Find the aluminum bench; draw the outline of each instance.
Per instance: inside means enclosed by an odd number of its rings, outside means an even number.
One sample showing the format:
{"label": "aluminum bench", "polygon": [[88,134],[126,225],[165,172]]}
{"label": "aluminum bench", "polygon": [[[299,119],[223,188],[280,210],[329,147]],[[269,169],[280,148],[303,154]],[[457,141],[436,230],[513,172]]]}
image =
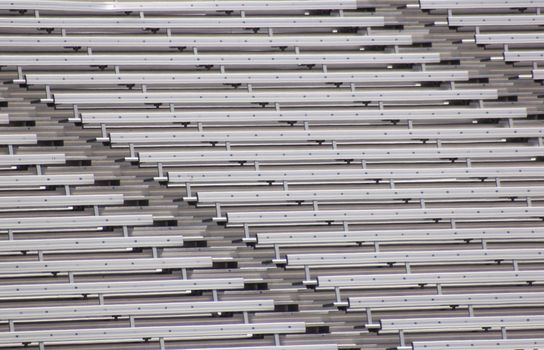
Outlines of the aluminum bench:
{"label": "aluminum bench", "polygon": [[354,253],[321,253],[287,254],[285,259],[286,263],[285,268],[305,268],[307,274],[304,280],[310,280],[310,268],[316,268],[355,267],[371,265],[383,265],[388,266],[401,265],[405,265],[409,273],[410,265],[416,264],[423,265],[432,265],[437,263],[454,264],[499,262],[538,261],[544,261],[544,250],[540,249],[484,249],[480,250],[467,249],[463,250],[442,250],[420,251],[414,250],[407,252],[376,252]]}
{"label": "aluminum bench", "polygon": [[182,164],[219,163],[272,162],[272,161],[285,163],[295,161],[299,162],[332,161],[343,161],[348,163],[360,161],[391,160],[443,159],[448,160],[471,159],[530,158],[544,156],[544,147],[537,146],[529,147],[460,147],[456,148],[452,147],[410,149],[406,147],[386,149],[381,148],[351,149],[325,149],[303,150],[282,149],[278,150],[243,151],[147,151],[138,153],[138,160],[141,165],[164,163],[169,165]]}
{"label": "aluminum bench", "polygon": [[271,65],[275,66],[290,65],[365,65],[410,64],[435,63],[440,62],[440,53],[343,53],[296,53],[244,54],[189,54],[96,54],[89,55],[85,54],[62,54],[54,55],[40,54],[0,55],[0,66],[41,67],[61,67],[66,68],[72,66],[121,66],[125,67],[136,66],[162,66],[166,67],[177,66],[211,66],[215,65],[234,66],[252,66]]}
{"label": "aluminum bench", "polygon": [[504,60],[507,62],[535,62],[544,61],[544,50],[520,50],[512,51],[514,50],[504,51]]}
{"label": "aluminum bench", "polygon": [[1,4],[0,9],[13,10],[37,10],[67,12],[71,13],[78,12],[112,13],[132,11],[159,12],[164,12],[171,13],[176,11],[191,12],[241,11],[286,11],[309,10],[357,9],[357,0],[277,0],[270,4],[263,3],[259,0],[243,1],[239,0],[217,1],[202,0],[194,1],[186,1],[181,3],[168,1],[157,1],[152,4],[140,1],[124,1],[120,3],[108,1],[99,1],[95,2],[79,1],[42,0],[38,3],[30,0],[19,0],[16,2],[10,2]]}
{"label": "aluminum bench", "polygon": [[494,139],[498,140],[512,138],[539,138],[544,136],[544,128],[510,128],[506,127],[480,128],[438,128],[428,129],[424,128],[402,129],[359,129],[354,126],[347,129],[295,130],[262,131],[258,129],[239,131],[154,131],[136,132],[110,132],[110,140],[113,145],[131,144],[137,146],[170,144],[209,143],[223,143],[228,142],[235,143],[249,142],[272,143],[310,141],[316,140],[320,142],[329,141],[346,142],[377,141],[388,142],[396,140],[441,140]]}
{"label": "aluminum bench", "polygon": [[98,317],[105,318],[127,316],[136,317],[173,315],[173,316],[228,312],[243,312],[274,311],[274,300],[234,300],[232,301],[220,301],[152,303],[115,304],[101,305],[63,306],[33,307],[1,308],[0,321],[20,321],[58,319],[72,319],[91,318]]}
{"label": "aluminum bench", "polygon": [[0,125],[5,125],[9,123],[9,117],[7,113],[0,113]]}
{"label": "aluminum bench", "polygon": [[525,315],[521,316],[515,315],[502,315],[498,316],[483,316],[461,317],[419,318],[393,319],[380,319],[381,326],[380,333],[395,333],[399,331],[410,332],[441,332],[450,331],[455,332],[464,331],[489,330],[499,330],[504,327],[508,330],[513,329],[524,329],[531,330],[544,328],[544,315]]}
{"label": "aluminum bench", "polygon": [[236,91],[172,92],[115,92],[53,93],[53,100],[56,105],[94,105],[153,104],[167,104],[171,103],[180,104],[214,104],[225,105],[239,103],[291,103],[348,102],[356,103],[362,101],[380,101],[384,102],[401,101],[411,102],[416,101],[469,100],[490,100],[498,98],[497,90],[489,89],[466,89],[432,90],[405,89],[401,90],[361,90],[351,91],[347,89],[343,91],[337,89],[309,91],[291,89],[287,91],[275,89],[273,90]]}
{"label": "aluminum bench", "polygon": [[458,219],[471,220],[517,218],[515,219],[540,218],[544,216],[543,207],[536,207],[464,207],[460,208],[398,209],[352,210],[322,210],[302,211],[298,210],[284,211],[230,212],[226,214],[226,222],[229,226],[273,224],[280,223],[284,225],[294,225],[306,223],[356,222],[405,221],[414,220],[419,221],[432,220],[430,221]]}
{"label": "aluminum bench", "polygon": [[407,109],[393,108],[389,109],[351,108],[329,108],[293,110],[284,109],[280,111],[272,110],[254,110],[248,111],[244,110],[222,111],[213,110],[207,111],[157,111],[134,112],[130,111],[114,112],[81,111],[81,120],[86,127],[90,124],[127,125],[139,125],[151,127],[155,124],[189,123],[219,123],[242,122],[256,123],[261,122],[326,122],[330,123],[341,122],[363,122],[377,120],[445,120],[449,119],[460,120],[466,120],[516,118],[525,118],[528,114],[524,108],[506,108],[449,108]]}
{"label": "aluminum bench", "polygon": [[384,17],[378,16],[300,16],[296,15],[290,16],[263,16],[253,15],[244,17],[228,16],[180,16],[172,17],[164,16],[158,17],[148,16],[144,18],[126,17],[89,17],[79,16],[75,17],[51,16],[29,17],[0,17],[0,28],[15,28],[19,29],[28,28],[88,29],[111,29],[153,28],[176,29],[210,29],[237,28],[241,29],[250,28],[290,28],[367,27],[382,27],[385,23]]}
{"label": "aluminum bench", "polygon": [[442,294],[418,295],[404,295],[361,297],[348,297],[348,311],[363,311],[368,309],[375,310],[412,310],[442,308],[447,308],[472,307],[478,308],[487,307],[491,308],[498,307],[524,307],[532,305],[537,306],[544,304],[544,292],[517,292],[513,293],[491,293]]}
{"label": "aluminum bench", "polygon": [[256,246],[305,246],[339,244],[382,243],[389,243],[393,244],[415,242],[423,243],[424,242],[441,243],[455,241],[498,241],[505,240],[510,241],[529,240],[544,241],[544,227],[501,227],[499,228],[472,228],[428,229],[382,230],[376,230],[358,231],[354,230],[344,231],[302,232],[269,232],[257,233],[255,242]]}
{"label": "aluminum bench", "polygon": [[424,286],[461,286],[496,285],[508,285],[540,283],[544,281],[544,271],[538,270],[530,270],[526,271],[481,271],[459,272],[417,273],[391,273],[387,274],[341,275],[317,276],[317,288],[324,289],[336,288],[337,289],[361,289],[392,288]]}
{"label": "aluminum bench", "polygon": [[121,194],[91,194],[89,195],[65,195],[43,196],[27,196],[5,197],[0,197],[0,209],[12,209],[35,208],[64,207],[67,206],[87,206],[110,205],[118,205],[124,203],[124,196]]}
{"label": "aluminum bench", "polygon": [[523,26],[540,25],[544,25],[544,16],[527,14],[519,15],[499,15],[488,15],[454,15],[448,16],[448,22],[449,26],[473,26],[477,27],[494,26],[500,27],[507,26],[519,27]]}
{"label": "aluminum bench", "polygon": [[377,200],[431,200],[435,199],[439,200],[472,199],[496,198],[533,197],[544,197],[544,187],[448,187],[446,188],[421,188],[417,189],[407,188],[385,189],[357,189],[311,190],[262,191],[210,192],[196,192],[196,200],[197,204],[215,203],[220,204],[243,203],[268,203],[294,202],[298,203],[312,201],[354,201]]}
{"label": "aluminum bench", "polygon": [[480,9],[489,9],[512,8],[536,8],[544,6],[544,0],[465,0],[419,0],[420,8],[423,9],[459,9],[463,10]]}
{"label": "aluminum bench", "polygon": [[477,44],[488,45],[506,45],[529,44],[544,44],[544,35],[536,33],[495,33],[491,34],[476,34],[475,39]]}
{"label": "aluminum bench", "polygon": [[36,165],[59,164],[64,164],[66,160],[65,155],[57,153],[55,154],[26,154],[4,155],[0,155],[0,166],[6,166],[29,165]]}
{"label": "aluminum bench", "polygon": [[114,250],[131,248],[166,247],[183,247],[183,236],[161,236],[142,236],[120,237],[78,238],[35,239],[5,240],[0,242],[0,252],[4,253],[13,252],[32,252],[71,251],[69,252],[91,250]]}
{"label": "aluminum bench", "polygon": [[536,80],[544,80],[544,69],[534,69],[533,72],[533,79]]}
{"label": "aluminum bench", "polygon": [[130,342],[155,339],[201,340],[243,338],[253,335],[293,334],[306,332],[306,326],[305,322],[279,322],[275,323],[252,323],[230,324],[215,324],[180,326],[123,327],[62,330],[0,332],[0,347],[12,347],[18,344],[37,344],[41,343],[70,344],[86,343],[90,341],[111,342]]}
{"label": "aluminum bench", "polygon": [[66,175],[58,174],[52,175],[12,175],[0,176],[0,188],[30,187],[53,186],[85,185],[95,184],[94,174],[68,174]]}
{"label": "aluminum bench", "polygon": [[[329,344],[319,343],[321,344],[305,345],[289,345],[267,346],[262,346],[240,347],[230,347],[212,348],[215,350],[338,350],[338,344]],[[203,349],[205,348],[193,349],[186,349],[189,350],[209,350],[210,348]]]}
{"label": "aluminum bench", "polygon": [[148,280],[103,282],[86,282],[64,283],[13,284],[0,286],[0,299],[7,299],[11,300],[19,298],[51,298],[81,296],[98,295],[123,295],[154,294],[178,294],[193,290],[211,290],[244,289],[244,278],[213,278],[211,279],[186,279],[158,280],[154,281]]}
{"label": "aluminum bench", "polygon": [[330,170],[322,169],[294,170],[248,170],[215,172],[207,171],[168,171],[168,183],[172,185],[199,184],[246,183],[281,183],[285,182],[294,183],[302,183],[306,182],[313,183],[343,182],[358,183],[368,181],[408,180],[413,179],[418,180],[449,179],[468,179],[509,178],[513,179],[520,178],[539,178],[542,172],[542,167],[476,167],[426,168],[410,169],[404,168],[382,169],[334,169]]}
{"label": "aluminum bench", "polygon": [[45,229],[62,228],[89,228],[109,226],[128,226],[149,225],[153,225],[153,217],[149,214],[137,214],[133,215],[113,215],[91,216],[67,216],[27,217],[4,218],[0,218],[0,227],[5,230]]}
{"label": "aluminum bench", "polygon": [[105,36],[76,34],[78,35],[56,36],[52,35],[48,36],[14,35],[0,37],[0,48],[16,48],[20,51],[25,51],[29,48],[41,48],[45,49],[64,48],[105,48],[109,49],[126,48],[133,48],[140,50],[159,48],[206,48],[219,49],[223,48],[234,49],[277,47],[350,47],[396,45],[412,45],[412,35],[391,34],[387,35],[326,35],[320,34],[316,35],[308,34],[303,36],[294,34],[288,35],[278,34],[270,36],[266,34],[258,34],[206,35],[202,34],[196,35],[185,35],[173,34],[169,36],[165,35],[113,35]]}
{"label": "aluminum bench", "polygon": [[531,349],[538,349],[544,347],[544,338],[517,338],[515,339],[489,339],[467,340],[456,340],[434,341],[416,341],[412,342],[412,346],[413,350],[464,350],[469,348],[483,350],[508,350]]}
{"label": "aluminum bench", "polygon": [[10,134],[0,134],[0,145],[30,145],[37,144],[37,135],[35,134],[19,134],[14,133]]}
{"label": "aluminum bench", "polygon": [[4,262],[0,263],[0,275],[17,275],[22,274],[29,275],[47,273],[57,273],[62,272],[77,273],[84,272],[105,273],[115,271],[137,271],[167,269],[208,268],[213,267],[213,262],[211,257],[197,257],[180,257],[158,258],[106,259],[64,260],[30,261],[26,261]]}
{"label": "aluminum bench", "polygon": [[400,82],[423,81],[465,81],[469,79],[468,71],[412,71],[408,70],[367,72],[362,70],[352,70],[350,71],[331,71],[325,72],[313,71],[263,72],[258,71],[254,72],[194,73],[100,73],[74,73],[68,74],[32,73],[26,74],[23,80],[17,80],[13,82],[31,85],[67,86],[74,85],[115,85],[119,84],[174,85],[186,84],[191,86],[195,84],[253,84],[318,83],[322,84],[339,83]]}

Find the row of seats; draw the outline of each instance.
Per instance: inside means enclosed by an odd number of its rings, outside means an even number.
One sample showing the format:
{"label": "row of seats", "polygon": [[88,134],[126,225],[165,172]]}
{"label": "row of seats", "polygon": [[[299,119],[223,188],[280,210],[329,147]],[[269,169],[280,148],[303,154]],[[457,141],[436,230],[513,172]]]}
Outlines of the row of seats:
{"label": "row of seats", "polygon": [[110,13],[133,11],[138,11],[168,13],[179,11],[195,12],[200,13],[223,11],[279,11],[314,10],[349,9],[356,9],[358,4],[356,0],[319,0],[315,1],[303,0],[281,0],[269,4],[254,0],[249,2],[245,1],[223,1],[219,2],[215,1],[193,1],[181,3],[174,3],[166,1],[157,3],[152,5],[136,1],[131,1],[120,3],[111,3],[99,2],[91,3],[83,1],[70,1],[46,0],[37,4],[34,1],[23,0],[4,4],[0,9],[15,10],[24,10],[55,11],[72,13],[87,12]]}
{"label": "row of seats", "polygon": [[381,16],[359,16],[355,15],[345,16],[317,16],[308,14],[301,16],[292,15],[292,16],[271,15],[234,16],[152,16],[139,17],[137,16],[109,17],[91,16],[86,17],[80,16],[76,18],[57,16],[28,16],[6,17],[0,18],[0,27],[12,29],[28,29],[39,30],[44,28],[57,29],[109,29],[113,28],[118,29],[171,29],[252,29],[260,29],[263,25],[267,28],[324,28],[361,27],[366,28],[371,27],[382,27],[385,23],[385,18]]}

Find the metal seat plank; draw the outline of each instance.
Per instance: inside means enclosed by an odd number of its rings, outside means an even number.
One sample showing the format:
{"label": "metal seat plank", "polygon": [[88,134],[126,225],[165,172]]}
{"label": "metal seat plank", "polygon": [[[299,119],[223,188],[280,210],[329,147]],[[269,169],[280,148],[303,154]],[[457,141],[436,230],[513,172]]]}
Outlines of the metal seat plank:
{"label": "metal seat plank", "polygon": [[421,286],[452,286],[459,285],[464,286],[521,284],[532,283],[540,283],[544,281],[544,271],[540,270],[530,270],[526,271],[478,271],[456,272],[420,273],[408,273],[400,274],[392,273],[388,274],[342,275],[335,276],[331,275],[326,276],[324,275],[317,277],[317,287],[322,288],[363,289],[408,287]]}
{"label": "metal seat plank", "polygon": [[459,240],[465,241],[480,240],[490,241],[497,240],[515,241],[520,240],[535,240],[539,241],[544,240],[544,227],[502,227],[498,228],[468,228],[446,229],[416,229],[394,230],[375,230],[359,231],[353,230],[345,231],[301,232],[264,232],[256,234],[256,245],[301,246],[307,246],[327,244],[342,244],[365,243],[393,243],[420,242],[445,242]]}
{"label": "metal seat plank", "polygon": [[380,27],[384,25],[384,17],[378,16],[357,16],[353,15],[347,16],[260,16],[254,15],[245,17],[209,16],[200,17],[196,16],[181,16],[171,17],[167,16],[138,18],[130,17],[92,17],[76,16],[72,17],[56,16],[24,17],[0,17],[0,28],[50,28],[71,29],[122,28],[126,29],[137,28],[205,29],[214,28],[283,28],[348,27]]}
{"label": "metal seat plank", "polygon": [[4,155],[0,155],[0,166],[32,165],[62,164],[66,162],[65,154],[55,153],[57,154],[26,154]]}
{"label": "metal seat plank", "polygon": [[412,35],[314,35],[308,34],[303,36],[297,35],[283,35],[279,34],[273,36],[253,34],[223,35],[196,35],[172,35],[168,36],[158,35],[151,36],[147,35],[111,35],[107,36],[87,35],[53,36],[33,36],[29,35],[23,36],[0,36],[0,47],[7,48],[16,48],[24,52],[26,48],[57,48],[72,47],[111,48],[133,48],[142,49],[175,47],[196,48],[251,48],[285,46],[292,47],[349,47],[395,45],[412,45]]}
{"label": "metal seat plank", "polygon": [[400,188],[392,189],[349,189],[327,190],[298,190],[276,191],[247,191],[225,192],[196,192],[197,203],[201,204],[210,203],[218,203],[222,204],[237,203],[295,202],[314,201],[350,201],[379,200],[415,200],[426,199],[450,200],[463,199],[506,198],[510,199],[516,197],[539,197],[544,196],[544,187],[449,187],[445,188],[431,188],[409,189]]}
{"label": "metal seat plank", "polygon": [[380,319],[381,326],[380,333],[395,333],[401,330],[405,332],[426,332],[465,331],[470,330],[472,331],[485,329],[488,330],[499,330],[504,327],[509,330],[516,329],[522,329],[531,330],[544,328],[544,315],[525,315],[521,316],[515,315],[502,315],[498,316],[484,316],[462,317],[419,318],[393,319]]}
{"label": "metal seat plank", "polygon": [[183,131],[110,132],[110,140],[112,144],[131,144],[144,146],[148,144],[167,144],[205,142],[274,142],[307,141],[313,140],[347,142],[375,141],[447,139],[452,140],[481,139],[526,138],[538,138],[544,136],[544,128],[502,128],[445,128],[397,130],[385,129],[358,129],[353,126],[348,129],[336,129],[312,131],[291,130],[271,131],[252,130],[242,131],[205,131],[201,132]]}
{"label": "metal seat plank", "polygon": [[539,218],[543,216],[544,212],[542,207],[465,207],[455,208],[400,209],[351,210],[322,210],[304,211],[300,210],[284,211],[227,212],[226,219],[228,225],[257,224],[272,224],[277,223],[290,224],[329,222],[369,221],[414,220],[427,220],[474,219],[481,220],[485,218],[489,219],[524,218]]}
{"label": "metal seat plank", "polygon": [[306,150],[273,150],[251,151],[149,151],[138,153],[138,160],[141,164],[152,163],[191,164],[218,162],[220,163],[265,161],[281,161],[285,162],[294,161],[324,161],[345,160],[349,161],[376,160],[455,159],[486,159],[509,158],[531,158],[544,156],[544,147],[536,146],[529,147],[465,147],[421,148],[417,149],[401,148],[381,149],[377,148],[356,150],[352,149],[322,150],[324,149]]}
{"label": "metal seat plank", "polygon": [[214,110],[204,111],[147,112],[115,112],[81,111],[81,119],[83,124],[132,125],[136,124],[151,127],[155,124],[186,123],[219,123],[242,122],[291,122],[295,121],[322,122],[364,122],[374,120],[443,120],[450,119],[457,120],[472,119],[476,120],[481,119],[522,118],[527,117],[527,111],[523,108],[463,108],[409,109],[393,108],[384,110],[364,108],[314,108],[310,109],[292,110],[286,109],[280,111],[270,110],[254,110],[250,111],[244,110],[220,111]]}
{"label": "metal seat plank", "polygon": [[89,185],[95,183],[94,174],[53,174],[51,175],[23,175],[19,176],[13,175],[0,176],[0,187],[5,188],[25,187],[42,186],[53,186],[76,185]]}
{"label": "metal seat plank", "polygon": [[106,259],[62,260],[28,261],[4,262],[0,263],[0,274],[5,275],[28,274],[34,274],[58,272],[93,272],[102,273],[112,271],[135,271],[146,270],[169,269],[200,268],[211,268],[213,265],[212,257],[197,256],[195,257],[150,258],[124,259]]}
{"label": "metal seat plank", "polygon": [[56,55],[38,54],[0,55],[0,66],[42,67],[97,66],[159,66],[169,67],[174,66],[211,66],[215,65],[234,66],[252,66],[271,65],[275,66],[290,65],[383,65],[399,63],[436,63],[440,61],[440,53],[378,53],[374,54],[366,53],[319,53],[280,53],[258,54],[248,53],[243,55],[239,54],[215,54],[199,53],[198,55],[190,54],[97,54],[90,55],[82,54],[60,54]]}
{"label": "metal seat plank", "polygon": [[0,286],[0,298],[4,299],[31,298],[54,298],[66,296],[111,295],[166,294],[183,293],[189,290],[213,290],[244,289],[244,278],[212,278],[210,279],[189,279],[157,280],[153,281],[149,280],[102,282],[49,283],[25,284],[12,284]]}
{"label": "metal seat plank", "polygon": [[186,104],[219,104],[224,105],[238,103],[273,103],[330,102],[384,101],[422,101],[453,100],[481,100],[494,99],[498,97],[497,90],[487,89],[420,90],[416,89],[390,90],[374,90],[338,91],[338,89],[312,91],[292,89],[288,91],[276,89],[272,90],[236,91],[172,92],[117,92],[53,93],[53,100],[56,105],[110,105],[167,103]]}
{"label": "metal seat plank", "polygon": [[80,12],[113,13],[130,11],[161,12],[165,12],[170,13],[174,11],[195,12],[238,11],[284,11],[307,10],[357,9],[357,0],[277,0],[269,4],[257,0],[243,1],[239,0],[213,1],[206,0],[178,2],[164,1],[154,1],[153,4],[140,1],[126,1],[120,2],[100,1],[92,2],[73,0],[68,1],[50,0],[42,0],[38,3],[28,0],[19,0],[15,2],[4,3],[0,5],[0,9],[13,10],[36,10],[70,12]]}
{"label": "metal seat plank", "polygon": [[278,322],[272,323],[212,324],[184,326],[162,326],[140,327],[92,328],[87,329],[31,331],[0,332],[0,346],[27,343],[33,344],[38,343],[51,343],[72,344],[83,343],[91,341],[105,341],[128,342],[144,339],[175,339],[192,340],[244,338],[252,334],[260,335],[269,334],[283,334],[304,333],[307,325],[303,322]]}
{"label": "metal seat plank", "polygon": [[485,15],[453,15],[448,17],[448,22],[450,26],[475,26],[479,27],[492,26],[497,26],[501,27],[506,26],[511,26],[516,27],[521,26],[544,25],[544,16],[527,14],[515,15],[503,15],[487,14]]}
{"label": "metal seat plank", "polygon": [[73,206],[111,205],[123,204],[124,200],[124,196],[121,194],[92,194],[90,195],[66,195],[44,196],[28,196],[6,197],[0,197],[0,209],[38,208],[50,207]]}
{"label": "metal seat plank", "polygon": [[544,6],[544,0],[465,0],[419,0],[420,8],[423,9],[463,9],[467,10],[474,9],[519,8],[536,8]]}
{"label": "metal seat plank", "polygon": [[219,184],[224,183],[238,183],[279,182],[288,181],[289,183],[304,182],[316,183],[329,182],[340,182],[344,181],[359,182],[381,180],[407,180],[411,179],[426,180],[450,178],[475,179],[498,178],[538,178],[542,171],[541,167],[456,167],[447,168],[441,167],[409,169],[405,168],[375,169],[341,169],[327,170],[319,169],[297,170],[248,170],[215,172],[207,171],[168,171],[168,182],[175,185],[188,183],[192,184],[209,183]]}
{"label": "metal seat plank", "polygon": [[468,263],[504,261],[537,261],[544,260],[544,250],[540,249],[485,249],[477,250],[468,249],[464,250],[441,250],[398,252],[339,253],[319,253],[287,254],[286,259],[287,263],[286,268],[316,267],[357,266],[368,265],[417,264],[452,263]]}
{"label": "metal seat plank", "polygon": [[330,71],[326,72],[310,71],[270,72],[257,72],[193,73],[122,73],[118,74],[104,73],[78,73],[66,74],[30,73],[25,75],[25,83],[31,85],[46,85],[55,86],[78,85],[141,84],[158,84],[162,85],[197,84],[272,84],[295,83],[319,83],[386,82],[419,81],[463,81],[468,80],[468,71],[384,71],[368,72],[361,70],[352,70],[350,71]]}
{"label": "metal seat plank", "polygon": [[66,238],[44,239],[31,239],[9,240],[0,241],[0,252],[19,252],[40,251],[44,252],[53,251],[74,251],[97,250],[110,250],[132,248],[159,247],[179,247],[183,246],[183,236],[162,236],[143,236],[121,237],[85,238]]}
{"label": "metal seat plank", "polygon": [[485,339],[463,340],[424,341],[416,341],[412,342],[413,350],[464,350],[469,348],[483,350],[508,350],[531,349],[538,349],[544,347],[544,338],[517,338],[515,339]]}
{"label": "metal seat plank", "polygon": [[190,315],[206,313],[274,311],[274,300],[236,300],[234,301],[186,302],[118,304],[104,305],[63,306],[33,307],[5,308],[0,309],[0,321],[44,320],[53,319],[74,319],[98,317],[127,316],[134,316],[139,317],[146,316],[169,315]]}
{"label": "metal seat plank", "polygon": [[149,214],[135,214],[133,215],[113,215],[91,216],[65,216],[57,217],[53,216],[39,217],[0,218],[0,227],[3,229],[21,230],[28,229],[41,229],[64,228],[80,228],[91,227],[114,226],[128,226],[153,225],[153,217]]}
{"label": "metal seat plank", "polygon": [[491,295],[487,293],[445,294],[415,295],[401,295],[369,297],[348,297],[348,309],[354,311],[367,309],[378,310],[385,310],[392,309],[396,310],[430,308],[445,308],[471,306],[479,308],[484,307],[512,307],[532,305],[540,305],[544,304],[544,293],[540,292],[518,292],[514,293],[495,293]]}

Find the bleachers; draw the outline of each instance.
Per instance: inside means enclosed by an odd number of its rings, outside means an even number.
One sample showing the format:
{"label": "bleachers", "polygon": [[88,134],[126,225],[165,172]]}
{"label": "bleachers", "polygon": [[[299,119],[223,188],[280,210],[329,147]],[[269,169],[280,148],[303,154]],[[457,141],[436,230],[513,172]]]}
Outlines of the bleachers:
{"label": "bleachers", "polygon": [[[544,4],[539,1],[504,1],[500,0],[494,1],[460,1],[438,0],[419,0],[420,9],[427,10],[447,10],[447,21],[449,26],[457,28],[469,27],[475,29],[474,42],[479,45],[496,46],[503,48],[503,59],[507,62],[531,62],[536,70],[538,62],[542,60],[542,52],[537,50],[543,42],[541,32],[531,32],[543,23],[540,9]],[[526,9],[537,9],[536,14],[519,14]],[[491,33],[482,33],[481,29],[488,29],[496,31]],[[476,14],[465,15],[475,10]],[[458,15],[460,11],[464,15]],[[522,74],[517,77],[526,76]],[[518,51],[519,47],[523,51]],[[533,79],[539,80],[534,76]]]}
{"label": "bleachers", "polygon": [[544,56],[542,30],[544,0],[223,0],[151,1],[13,0],[0,3],[0,76],[0,167],[0,349],[71,350],[149,349],[232,350],[355,350],[538,349],[544,346],[538,336],[544,328],[544,227],[542,67]]}

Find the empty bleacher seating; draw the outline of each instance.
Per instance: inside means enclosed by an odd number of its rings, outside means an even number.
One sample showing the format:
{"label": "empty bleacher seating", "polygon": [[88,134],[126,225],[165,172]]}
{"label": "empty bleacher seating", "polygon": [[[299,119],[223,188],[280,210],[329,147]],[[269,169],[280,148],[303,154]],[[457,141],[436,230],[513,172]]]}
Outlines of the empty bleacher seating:
{"label": "empty bleacher seating", "polygon": [[544,71],[543,0],[220,0],[156,1],[0,0],[0,254],[0,349],[73,350],[139,349],[238,350],[369,350],[539,349],[543,347],[544,284],[544,140],[542,90]]}

